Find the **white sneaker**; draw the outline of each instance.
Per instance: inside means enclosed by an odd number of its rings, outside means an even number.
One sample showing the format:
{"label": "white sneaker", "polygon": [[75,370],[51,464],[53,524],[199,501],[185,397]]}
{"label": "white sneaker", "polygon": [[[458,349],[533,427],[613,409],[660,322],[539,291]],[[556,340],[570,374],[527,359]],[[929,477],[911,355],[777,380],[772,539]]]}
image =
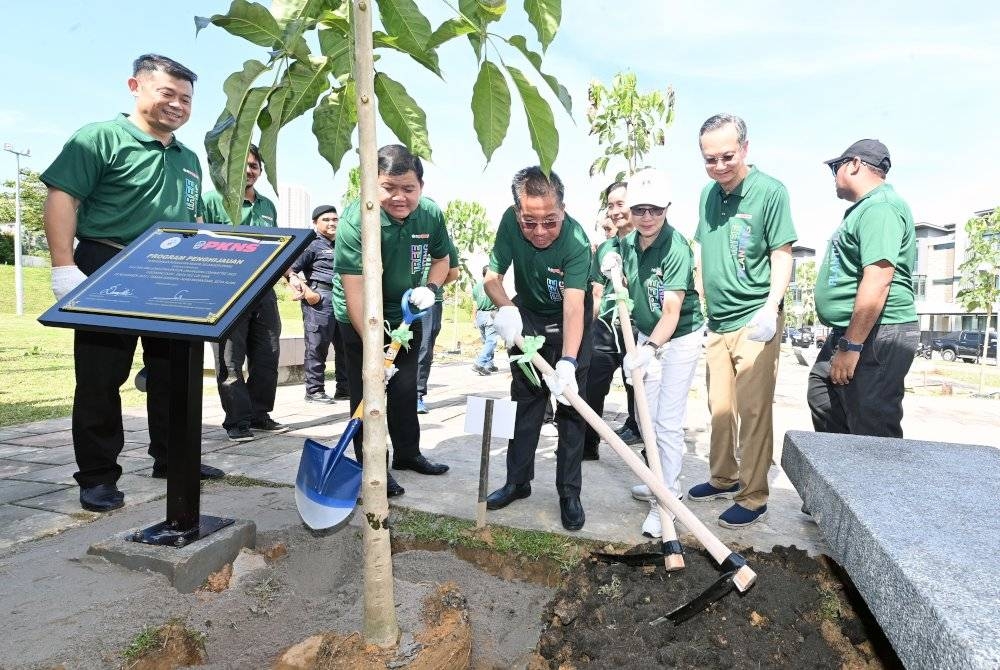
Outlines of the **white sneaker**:
{"label": "white sneaker", "polygon": [[655,497],[647,485],[642,484],[631,487],[631,496],[635,499],[641,501],[647,501],[651,502],[655,500]]}
{"label": "white sneaker", "polygon": [[647,537],[658,538],[662,538],[662,529],[660,517],[657,507],[653,503],[647,516],[642,525],[642,534]]}

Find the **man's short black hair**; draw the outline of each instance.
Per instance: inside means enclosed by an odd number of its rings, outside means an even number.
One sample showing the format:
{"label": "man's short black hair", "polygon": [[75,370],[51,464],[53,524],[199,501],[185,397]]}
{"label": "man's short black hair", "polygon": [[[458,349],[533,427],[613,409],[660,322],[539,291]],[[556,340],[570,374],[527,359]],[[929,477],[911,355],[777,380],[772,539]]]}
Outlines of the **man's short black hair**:
{"label": "man's short black hair", "polygon": [[398,176],[403,175],[410,171],[414,172],[418,180],[422,185],[424,170],[420,158],[412,154],[404,145],[384,145],[378,152],[378,173],[390,176]]}
{"label": "man's short black hair", "polygon": [[521,198],[525,196],[542,197],[555,194],[557,203],[561,208],[564,203],[564,186],[557,174],[551,170],[547,178],[539,166],[532,166],[518,171],[513,178],[511,188],[516,210],[521,210]]}
{"label": "man's short black hair", "polygon": [[484,265],[482,269],[482,276],[485,277],[489,269],[489,267],[488,265]]}
{"label": "man's short black hair", "polygon": [[261,157],[259,149],[257,146],[251,143],[248,147],[248,156],[251,155],[255,158],[260,166],[263,167],[264,163]]}
{"label": "man's short black hair", "polygon": [[160,70],[175,78],[185,80],[194,85],[197,79],[197,75],[191,70],[174,60],[164,56],[156,54],[144,54],[137,58],[133,64],[133,76],[137,76],[141,72],[151,72]]}
{"label": "man's short black hair", "polygon": [[610,193],[619,188],[627,188],[627,181],[615,181],[606,188],[603,193],[604,197],[605,204],[610,196]]}

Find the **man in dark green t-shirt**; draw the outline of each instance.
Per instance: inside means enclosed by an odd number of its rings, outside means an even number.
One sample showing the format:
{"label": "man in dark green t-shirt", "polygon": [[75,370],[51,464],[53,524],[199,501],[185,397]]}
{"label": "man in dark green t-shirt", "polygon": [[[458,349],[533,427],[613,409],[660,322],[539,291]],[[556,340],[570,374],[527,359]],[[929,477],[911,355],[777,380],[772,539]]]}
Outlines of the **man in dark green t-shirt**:
{"label": "man in dark green t-shirt", "polygon": [[[224,410],[223,425],[231,441],[242,442],[254,439],[254,431],[276,434],[288,431],[288,427],[272,419],[269,414],[274,408],[278,375],[281,323],[276,294],[273,289],[266,292],[234,325],[224,339],[213,345],[215,355],[217,385],[221,403]],[[240,225],[259,227],[277,227],[277,212],[273,202],[256,191],[255,184],[262,171],[263,162],[257,147],[251,143],[247,157],[245,174],[246,180]],[[209,223],[233,223],[225,208],[222,194],[214,190],[205,195],[205,220]],[[244,363],[249,374],[244,379]]]}
{"label": "man in dark green t-shirt", "polygon": [[[433,306],[437,289],[445,282],[449,269],[449,254],[452,248],[443,214],[435,202],[423,196],[423,163],[402,145],[386,145],[378,151],[378,182],[380,202],[382,273],[380,277],[363,268],[360,201],[353,201],[345,210],[338,227],[335,254],[335,273],[332,297],[335,316],[342,326],[352,414],[361,402],[363,393],[362,372],[363,344],[360,334],[364,329],[364,281],[382,281],[383,315],[391,331],[398,328],[403,318],[401,297],[411,289],[410,302],[414,309],[424,310]],[[422,333],[421,318],[411,324],[412,338],[408,346],[399,350],[387,388],[387,425],[393,448],[392,467],[397,470],[410,470],[427,475],[441,475],[448,471],[448,465],[429,461],[420,451],[420,434],[417,410],[417,364]],[[403,495],[404,490],[390,474],[387,480],[387,496]],[[355,454],[359,461],[363,459],[363,427],[354,440]]]}
{"label": "man in dark green t-shirt", "polygon": [[[201,169],[196,155],[173,135],[190,117],[195,74],[172,59],[149,53],[135,60],[128,86],[136,101],[133,112],[105,122],[92,123],[75,132],[40,179],[49,187],[45,209],[45,228],[52,259],[52,290],[58,301],[157,221],[194,222],[200,220]],[[72,428],[81,506],[87,510],[103,512],[123,507],[124,495],[115,485],[123,472],[116,460],[124,445],[120,388],[128,377],[137,343],[137,337],[78,330],[74,332],[75,389]],[[148,371],[147,394],[149,453],[153,460],[152,477],[167,477],[170,387],[169,340],[142,336],[143,358]],[[202,465],[201,477],[223,477],[222,471]]]}
{"label": "man in dark green t-shirt", "polygon": [[[738,528],[757,522],[766,514],[769,489],[767,475],[772,460],[773,442],[772,408],[780,340],[775,334],[783,325],[783,299],[792,271],[791,246],[796,240],[786,187],[746,162],[749,145],[745,121],[735,115],[721,114],[709,118],[700,129],[699,144],[708,175],[713,181],[702,191],[696,241],[700,246],[700,268],[709,329],[706,345],[707,383],[711,415],[710,480],[689,489],[688,500],[698,501],[732,497],[735,503],[719,517],[720,526]],[[743,452],[738,463],[736,454]]]}
{"label": "man in dark green t-shirt", "polygon": [[[502,215],[484,282],[486,293],[499,309],[493,323],[498,335],[506,341],[512,356],[523,352],[513,344],[517,336],[544,336],[545,342],[538,352],[555,370],[540,387],[532,383],[518,365],[512,366],[511,397],[517,404],[513,437],[508,446],[506,484],[488,496],[487,509],[499,509],[530,495],[534,469],[534,457],[550,392],[560,400],[556,415],[558,434],[556,488],[559,496],[562,524],[568,530],[580,530],[586,518],[580,500],[584,421],[562,396],[564,388],[576,391],[586,380],[592,349],[590,325],[593,316],[589,280],[591,249],[585,230],[565,213],[563,184],[553,171],[547,176],[536,166],[520,170],[511,182],[514,205]],[[512,301],[503,286],[503,276],[513,264],[516,295]]]}
{"label": "man in dark green t-shirt", "polygon": [[902,438],[904,382],[920,340],[911,276],[916,262],[916,241],[914,221],[909,207],[884,180],[892,164],[887,147],[876,139],[864,139],[854,143],[839,157],[825,161],[833,173],[838,197],[853,203],[830,241],[816,281],[815,302],[819,320],[832,329],[810,373],[807,396],[815,431]]}

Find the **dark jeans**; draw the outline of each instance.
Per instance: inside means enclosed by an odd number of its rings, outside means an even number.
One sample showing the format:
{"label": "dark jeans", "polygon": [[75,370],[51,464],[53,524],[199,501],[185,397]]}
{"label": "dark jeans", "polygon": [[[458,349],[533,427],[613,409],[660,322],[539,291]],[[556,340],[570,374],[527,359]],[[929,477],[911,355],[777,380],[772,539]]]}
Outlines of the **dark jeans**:
{"label": "dark jeans", "polygon": [[[517,404],[515,419],[514,437],[508,442],[506,482],[513,484],[522,484],[533,480],[535,453],[550,393],[543,380],[537,387],[526,377],[518,364],[512,364],[511,397]],[[558,431],[556,488],[560,497],[579,496],[582,483],[581,469],[586,421],[571,407],[558,402],[555,417]],[[545,335],[545,343],[538,353],[553,367],[562,355],[562,316],[543,317],[532,314],[519,306],[525,337],[532,335]],[[586,317],[584,331],[577,359],[576,381],[581,389],[585,387],[592,351],[590,319]],[[511,357],[522,353],[516,346],[510,349]],[[591,309],[588,301],[584,312],[589,316]]]}
{"label": "dark jeans", "polygon": [[[586,388],[582,395],[589,405],[599,416],[603,415],[605,399],[610,390],[611,381],[615,373],[621,369],[624,352],[621,329],[612,330],[604,320],[595,320],[593,326],[593,335],[594,351],[588,375]],[[624,427],[630,427],[635,434],[639,434],[639,429],[634,417],[634,390],[631,384],[625,383],[629,416]],[[594,429],[587,425],[584,447],[586,452],[591,453],[597,450],[600,438]],[[622,378],[625,382],[623,371]]]}
{"label": "dark jeans", "polygon": [[[413,337],[409,350],[401,347],[394,361],[397,370],[387,387],[386,415],[389,437],[393,445],[394,461],[408,461],[420,455],[420,433],[418,416],[416,412],[416,382],[418,349],[415,345],[421,338],[421,320],[417,319],[411,326]],[[351,324],[339,323],[343,336],[348,381],[351,399],[350,406],[352,415],[361,402],[363,394],[362,369],[363,361],[363,342]],[[359,462],[363,462],[363,425],[354,439],[355,456]],[[385,345],[390,342],[386,336]]]}
{"label": "dark jeans", "polygon": [[335,393],[349,395],[343,340],[341,324],[331,314],[330,319],[332,326],[332,340],[334,351],[334,367]]}
{"label": "dark jeans", "polygon": [[845,385],[835,385],[830,382],[831,360],[839,338],[845,333],[842,329],[833,329],[818,356],[809,376],[807,397],[815,431],[822,432],[902,438],[901,422],[903,414],[904,379],[910,368],[919,342],[919,325],[914,323],[875,325],[864,344],[852,381]]}
{"label": "dark jeans", "polygon": [[434,347],[442,326],[443,312],[443,302],[436,302],[421,318],[422,335],[420,339],[417,384],[417,395],[421,398],[426,395],[429,375],[434,356]]}
{"label": "dark jeans", "polygon": [[[116,461],[124,445],[120,387],[128,380],[138,337],[76,330],[74,334],[74,360],[76,384],[73,409],[72,428],[75,455],[79,470],[74,476],[81,488],[116,483],[123,471]],[[148,452],[158,464],[166,465],[168,450],[169,413],[170,341],[160,338],[142,337],[143,359],[148,375],[146,396],[150,442]],[[74,260],[83,273],[90,275],[117,253],[118,249],[98,243],[81,241],[74,254]]]}
{"label": "dark jeans", "polygon": [[334,334],[337,321],[332,314],[331,290],[327,288],[310,284],[320,296],[320,301],[315,305],[309,305],[303,298],[301,305],[303,320],[305,348],[304,363],[305,391],[310,394],[325,392],[325,379],[326,365],[330,346],[334,339]]}
{"label": "dark jeans", "polygon": [[[223,427],[229,430],[242,423],[264,419],[274,407],[278,374],[279,346],[281,323],[274,290],[268,290],[246,314],[239,319],[224,339],[213,345],[216,361],[217,383],[221,404],[225,412]],[[244,378],[243,369],[246,361],[248,375]]]}

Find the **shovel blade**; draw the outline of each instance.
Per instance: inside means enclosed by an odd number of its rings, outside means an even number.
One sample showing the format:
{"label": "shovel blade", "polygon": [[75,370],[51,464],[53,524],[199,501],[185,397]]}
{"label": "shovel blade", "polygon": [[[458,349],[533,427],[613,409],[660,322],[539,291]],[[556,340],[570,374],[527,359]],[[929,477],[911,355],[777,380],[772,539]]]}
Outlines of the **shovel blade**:
{"label": "shovel blade", "polygon": [[723,575],[701,594],[688,603],[668,613],[665,617],[676,625],[688,620],[706,609],[713,603],[719,600],[736,588],[733,579],[737,571],[734,570]]}
{"label": "shovel blade", "polygon": [[337,446],[332,448],[307,438],[302,452],[295,485],[295,497],[297,509],[304,523],[314,530],[328,529],[345,520],[354,509],[361,486],[362,468],[356,461],[344,456],[344,447],[360,425],[361,420],[352,420]]}

